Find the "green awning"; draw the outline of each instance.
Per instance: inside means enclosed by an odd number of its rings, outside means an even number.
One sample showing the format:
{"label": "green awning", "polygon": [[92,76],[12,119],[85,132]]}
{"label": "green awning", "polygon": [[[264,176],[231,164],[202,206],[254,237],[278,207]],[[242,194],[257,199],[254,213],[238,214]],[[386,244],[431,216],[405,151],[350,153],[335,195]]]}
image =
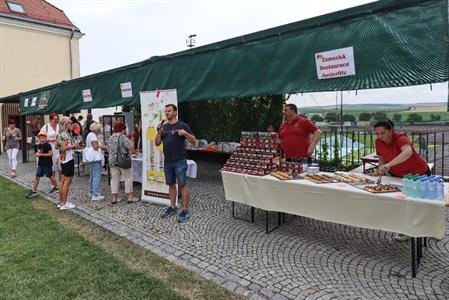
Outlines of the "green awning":
{"label": "green awning", "polygon": [[[164,56],[154,57],[142,62],[64,82],[20,95],[21,114],[47,114],[53,111],[62,112],[73,112],[89,108],[100,108],[139,103],[139,92],[160,89],[177,89],[178,102],[235,97],[292,93],[366,89],[409,86],[447,81],[449,72],[448,15],[448,0],[384,0],[309,19]],[[316,54],[321,52],[353,46],[356,75],[330,79],[317,79]],[[132,96],[126,94],[129,90],[129,82],[132,88]],[[37,99],[35,105],[31,106],[33,98]],[[122,95],[121,83],[125,91]]]}

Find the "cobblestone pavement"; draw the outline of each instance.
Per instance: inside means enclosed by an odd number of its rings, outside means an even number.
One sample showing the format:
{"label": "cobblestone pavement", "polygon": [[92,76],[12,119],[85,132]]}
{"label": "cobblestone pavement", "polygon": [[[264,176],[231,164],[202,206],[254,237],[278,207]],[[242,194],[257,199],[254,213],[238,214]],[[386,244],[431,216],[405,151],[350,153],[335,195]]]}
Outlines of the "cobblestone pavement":
{"label": "cobblestone pavement", "polygon": [[[88,172],[79,178],[75,175],[69,198],[78,205],[73,212],[158,254],[179,265],[198,273],[214,282],[251,299],[445,299],[449,299],[449,242],[448,235],[441,241],[431,239],[424,255],[416,278],[411,278],[409,243],[394,242],[392,233],[370,230],[323,222],[296,216],[268,235],[264,231],[264,212],[256,210],[256,223],[251,223],[231,218],[231,204],[225,200],[221,178],[218,173],[219,165],[208,162],[198,162],[199,178],[188,180],[191,191],[191,220],[184,224],[177,224],[174,217],[167,220],[161,220],[158,216],[162,207],[141,203],[129,205],[124,201],[114,206],[107,201],[93,202],[88,199]],[[29,187],[34,177],[35,163],[19,163],[17,182]],[[46,192],[50,187],[49,180],[43,179],[40,186],[41,192],[55,202]],[[7,162],[4,153],[0,158],[0,172],[7,176]],[[248,217],[248,209],[237,204],[237,214]],[[102,193],[108,194],[106,176],[102,178]],[[135,185],[135,194],[140,196],[140,185]],[[27,198],[18,195],[18,202]]]}

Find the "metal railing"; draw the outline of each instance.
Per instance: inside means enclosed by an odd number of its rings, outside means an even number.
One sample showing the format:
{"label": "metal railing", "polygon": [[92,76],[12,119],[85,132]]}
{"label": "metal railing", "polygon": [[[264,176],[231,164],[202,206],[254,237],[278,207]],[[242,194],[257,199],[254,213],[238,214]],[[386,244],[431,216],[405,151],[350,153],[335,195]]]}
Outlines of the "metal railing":
{"label": "metal railing", "polygon": [[[375,153],[375,144],[376,136],[374,130],[365,130],[350,128],[345,128],[342,130],[339,128],[328,129],[322,130],[321,137],[314,154],[314,160],[319,161],[333,161],[336,155],[338,160],[344,165],[361,165],[361,158],[367,155]],[[435,174],[444,176],[449,178],[449,127],[447,131],[408,131],[404,129],[400,131],[406,133],[412,142],[417,152],[428,162],[434,164]]]}

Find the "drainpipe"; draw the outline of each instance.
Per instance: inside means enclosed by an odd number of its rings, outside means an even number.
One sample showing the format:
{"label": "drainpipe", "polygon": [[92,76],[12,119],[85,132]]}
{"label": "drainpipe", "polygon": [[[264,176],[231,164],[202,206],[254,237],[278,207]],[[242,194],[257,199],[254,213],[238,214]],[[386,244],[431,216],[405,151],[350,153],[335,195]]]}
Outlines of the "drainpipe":
{"label": "drainpipe", "polygon": [[26,116],[21,115],[20,118],[20,125],[22,136],[21,144],[22,150],[22,161],[23,163],[27,163],[28,162],[28,158],[27,139],[27,129],[26,131],[27,126],[26,121]]}
{"label": "drainpipe", "polygon": [[72,42],[74,35],[75,31],[72,27],[71,32],[71,34],[69,42],[70,59],[70,79],[73,79],[73,59],[72,46]]}

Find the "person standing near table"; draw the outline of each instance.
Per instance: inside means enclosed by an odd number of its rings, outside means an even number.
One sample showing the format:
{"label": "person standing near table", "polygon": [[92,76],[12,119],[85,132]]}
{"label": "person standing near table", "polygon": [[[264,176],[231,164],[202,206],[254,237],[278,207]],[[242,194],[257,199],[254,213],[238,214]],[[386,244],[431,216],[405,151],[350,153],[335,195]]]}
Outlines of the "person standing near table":
{"label": "person standing near table", "polygon": [[42,126],[41,122],[41,118],[42,117],[38,116],[31,122],[32,143],[34,148],[34,150],[35,154],[38,150],[37,147],[39,143],[38,137],[38,133],[39,133]]}
{"label": "person standing near table", "polygon": [[9,119],[7,129],[6,127],[3,134],[4,144],[7,153],[9,165],[11,173],[11,177],[16,177],[17,165],[17,157],[19,149],[19,143],[22,139],[21,131],[17,128],[14,119]]}
{"label": "person standing near table", "polygon": [[389,173],[396,177],[402,177],[408,174],[431,175],[431,173],[426,162],[416,151],[406,134],[398,133],[394,131],[394,125],[392,121],[388,120],[378,121],[374,126],[374,129],[377,137],[375,141],[376,153],[379,157],[379,173],[382,174]]}
{"label": "person standing near table", "polygon": [[[59,181],[62,177],[61,172],[61,167],[59,157],[59,150],[56,146],[56,139],[58,135],[59,131],[59,116],[57,112],[52,112],[49,117],[49,123],[45,125],[41,128],[41,132],[44,132],[47,136],[47,140],[52,147],[52,154],[53,152],[52,161],[53,165],[52,167],[55,178],[56,178],[56,173],[60,174],[59,175]],[[59,189],[53,189],[49,192],[57,191]]]}
{"label": "person standing near table", "polygon": [[115,205],[118,201],[118,195],[120,184],[120,180],[124,181],[125,191],[127,195],[127,203],[131,204],[140,200],[134,197],[133,190],[133,185],[132,166],[129,168],[124,168],[117,165],[119,153],[124,154],[128,153],[130,154],[135,152],[132,141],[129,140],[125,133],[126,125],[120,121],[115,122],[113,127],[114,133],[109,138],[107,143],[109,155],[109,162],[111,174],[111,179],[110,183],[111,191],[111,203]]}
{"label": "person standing near table", "polygon": [[[283,111],[284,115],[284,120],[279,129],[279,137],[281,141],[281,147],[285,156],[288,160],[300,158],[306,158],[310,161],[312,155],[319,140],[321,132],[320,129],[309,120],[298,115],[298,111],[296,105],[292,104],[286,104]],[[312,140],[310,140],[310,135],[312,135]]]}
{"label": "person standing near table", "polygon": [[[402,177],[408,174],[431,175],[430,170],[425,160],[417,153],[408,137],[405,134],[401,134],[394,131],[394,125],[392,121],[388,120],[378,121],[374,126],[374,129],[377,136],[375,141],[376,153],[379,157],[379,175],[383,175],[387,172],[396,177]],[[397,233],[394,237],[395,240],[401,242],[406,241],[410,238],[403,234]]]}
{"label": "person standing near table", "polygon": [[181,190],[182,200],[182,209],[178,217],[178,223],[186,222],[189,218],[188,208],[189,198],[189,191],[186,183],[187,163],[187,154],[185,144],[186,139],[192,144],[196,144],[196,139],[189,126],[185,123],[177,119],[177,107],[173,104],[167,104],[165,108],[166,115],[168,122],[164,124],[162,123],[158,125],[158,131],[155,142],[156,147],[163,143],[164,161],[164,171],[166,179],[166,183],[169,187],[170,206],[161,213],[161,218],[167,218],[177,213],[176,202],[177,195],[176,190],[176,182]]}
{"label": "person standing near table", "polygon": [[[100,185],[102,169],[102,158],[100,154],[99,160],[92,161],[89,163],[90,167],[89,188],[89,194],[92,201],[104,200],[104,196],[100,194]],[[86,138],[86,148],[91,148],[95,151],[99,151],[101,153],[102,150],[100,142],[98,140],[97,135],[101,130],[101,125],[97,123],[92,123],[90,127],[90,131]]]}
{"label": "person standing near table", "polygon": [[95,123],[95,122],[91,113],[88,113],[87,116],[86,120],[84,124],[84,129],[83,131],[84,137],[82,138],[86,139],[88,134],[90,133],[90,128],[91,124]]}

